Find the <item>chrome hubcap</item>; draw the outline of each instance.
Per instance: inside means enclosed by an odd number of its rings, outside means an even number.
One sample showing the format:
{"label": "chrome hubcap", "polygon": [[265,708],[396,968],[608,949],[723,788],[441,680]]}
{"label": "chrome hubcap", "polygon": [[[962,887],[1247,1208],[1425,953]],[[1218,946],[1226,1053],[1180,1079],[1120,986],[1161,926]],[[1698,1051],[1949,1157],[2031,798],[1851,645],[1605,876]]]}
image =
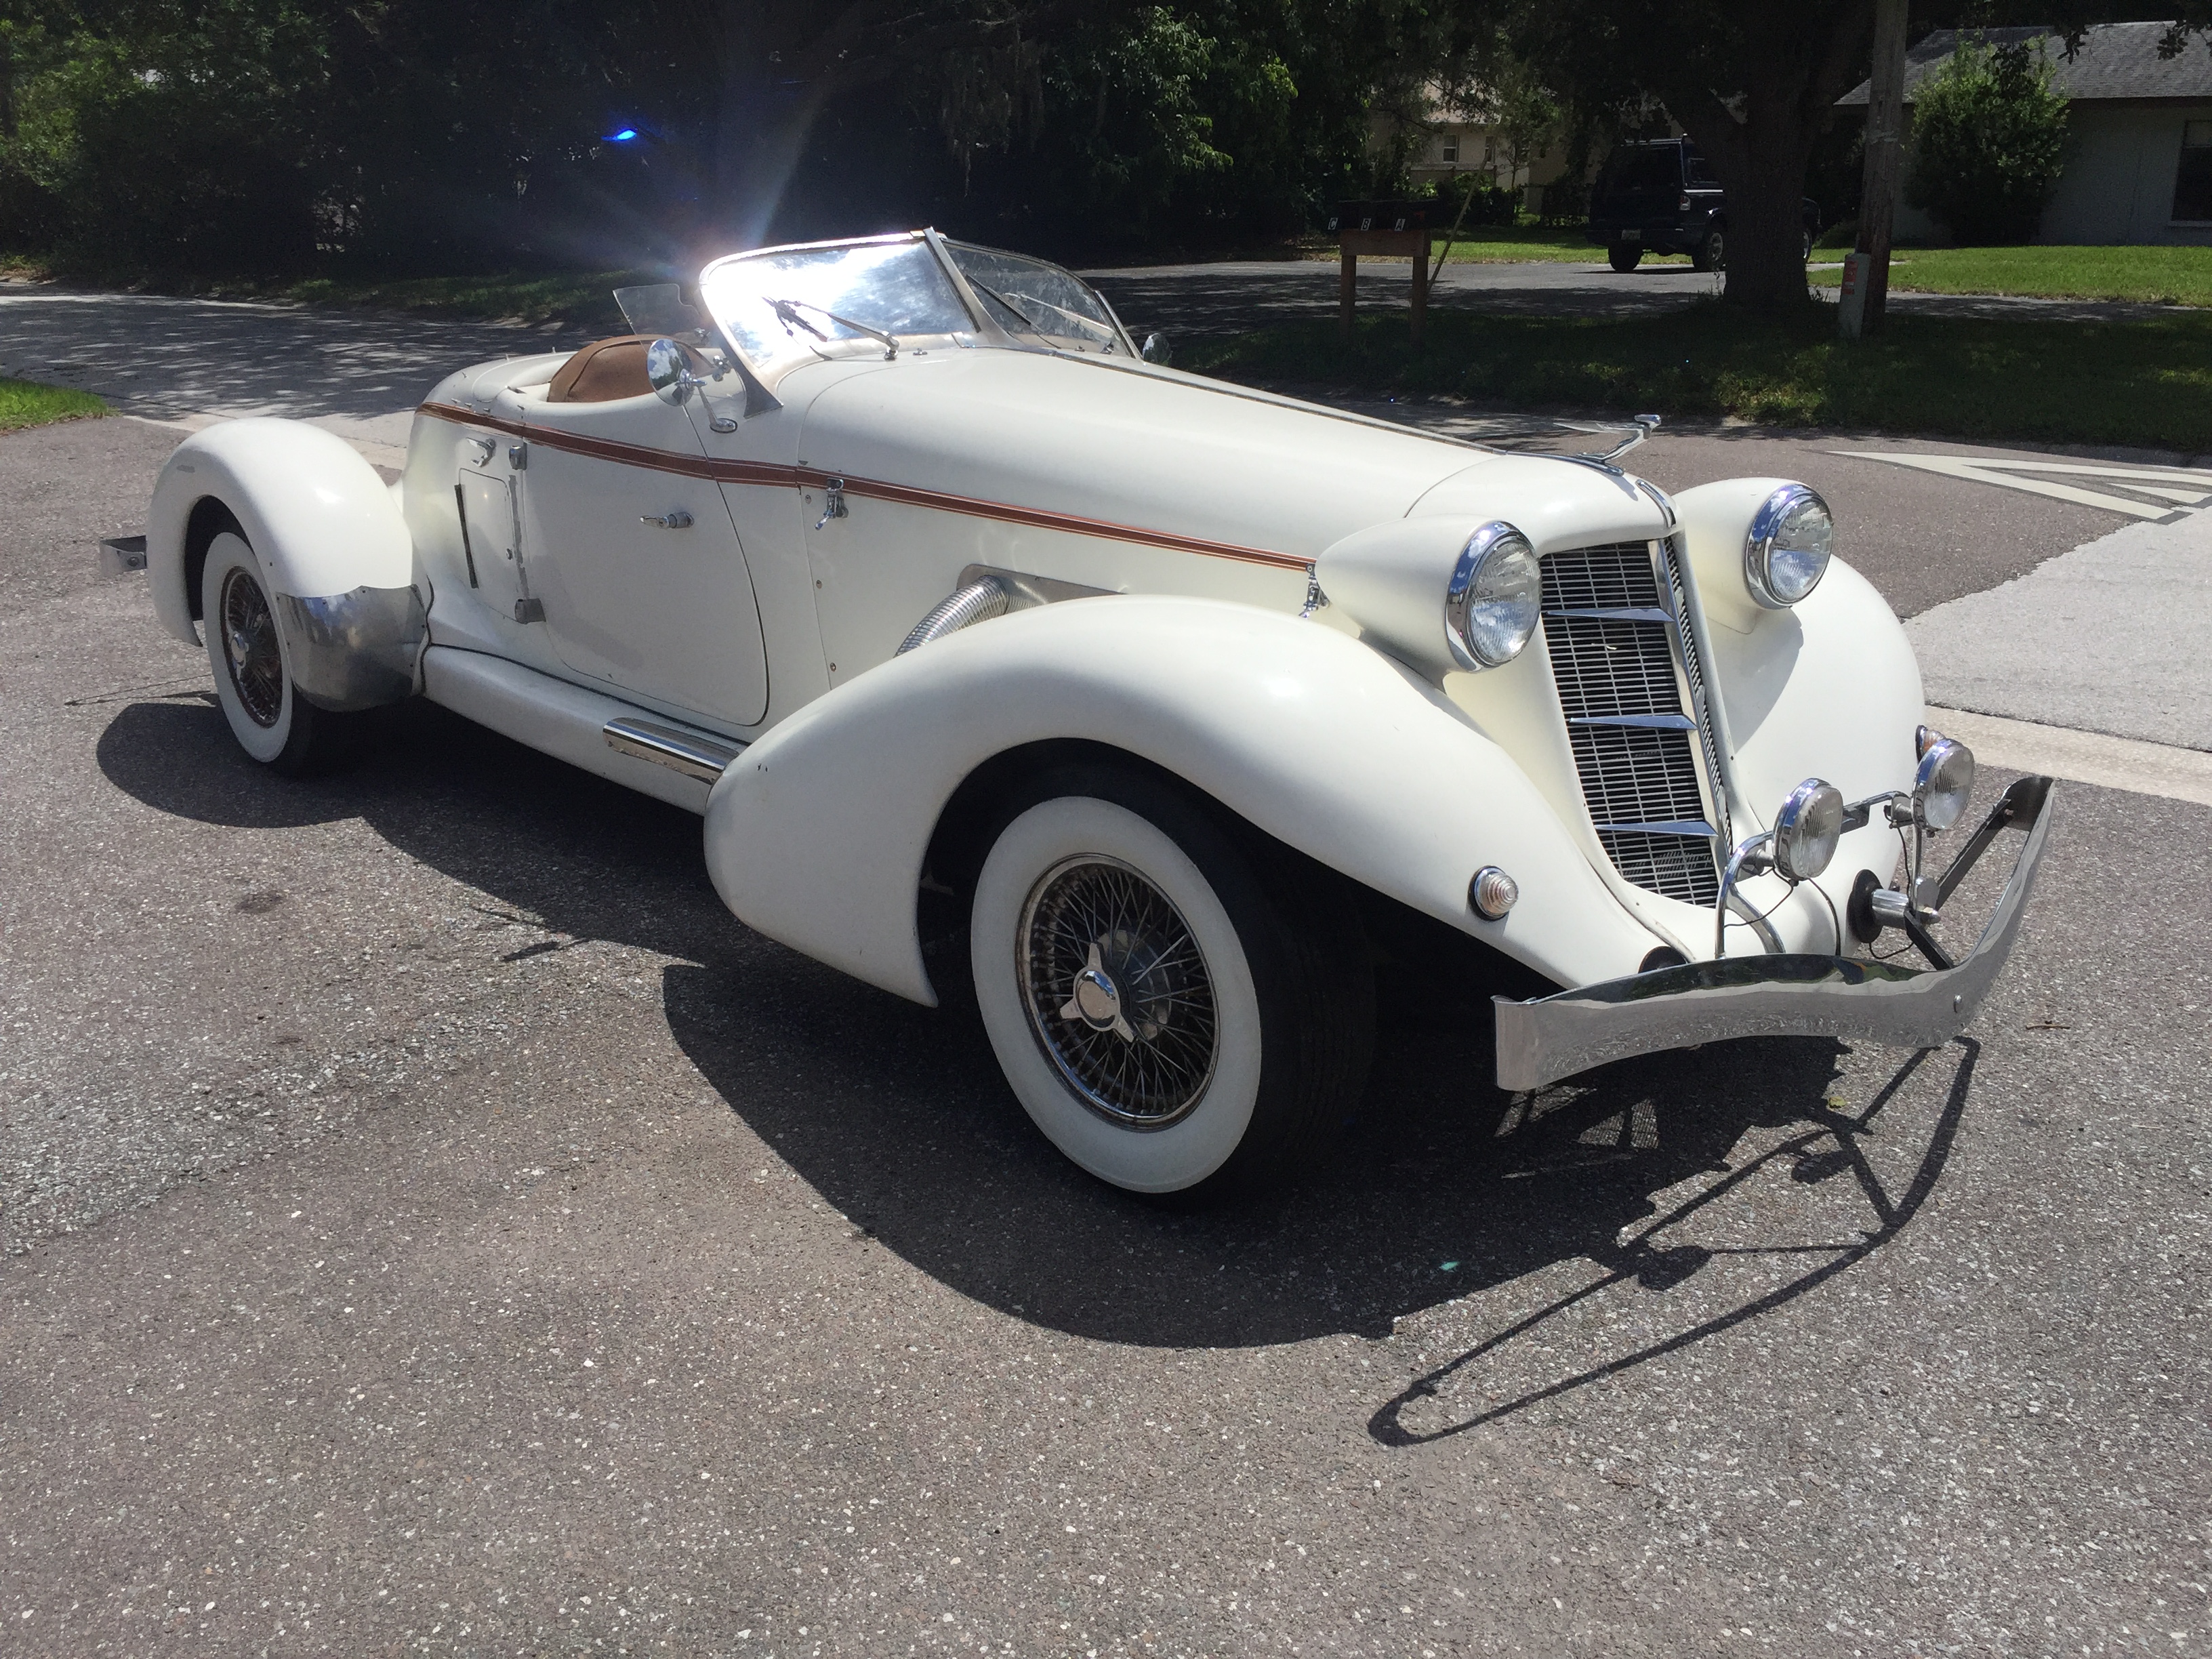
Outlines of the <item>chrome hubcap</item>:
{"label": "chrome hubcap", "polygon": [[247,572],[236,568],[227,575],[222,590],[220,629],[228,672],[240,706],[256,726],[274,727],[282,713],[284,676],[274,618],[258,585]]}
{"label": "chrome hubcap", "polygon": [[1070,1021],[1081,1020],[1097,1030],[1111,1030],[1126,1040],[1134,1040],[1134,1033],[1121,1015],[1120,990],[1102,966],[1103,944],[1095,941],[1091,946],[1088,963],[1076,976],[1074,995],[1060,1011],[1060,1018]]}
{"label": "chrome hubcap", "polygon": [[1079,1097],[1099,1114],[1128,1127],[1155,1128],[1177,1121],[1198,1103],[1212,1076],[1218,1051],[1218,1017],[1210,975],[1194,936],[1171,902],[1136,869],[1117,860],[1093,855],[1063,861],[1033,888],[1020,922],[1020,969],[1031,1026],[1040,1045]]}

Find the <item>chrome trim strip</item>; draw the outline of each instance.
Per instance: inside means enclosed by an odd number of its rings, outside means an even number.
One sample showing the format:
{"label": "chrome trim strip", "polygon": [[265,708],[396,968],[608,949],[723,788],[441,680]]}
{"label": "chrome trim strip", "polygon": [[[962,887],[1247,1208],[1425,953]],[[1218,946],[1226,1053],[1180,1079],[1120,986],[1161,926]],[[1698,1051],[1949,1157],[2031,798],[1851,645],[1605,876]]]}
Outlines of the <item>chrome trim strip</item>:
{"label": "chrome trim strip", "polygon": [[1728,773],[1723,750],[1717,738],[1711,708],[1713,691],[1698,640],[1696,626],[1674,539],[1668,537],[1653,544],[1655,568],[1662,602],[1670,607],[1669,624],[1686,703],[1694,718],[1705,767],[1705,792],[1710,810],[1717,824],[1712,839],[1717,868],[1723,864],[1733,836]]}
{"label": "chrome trim strip", "polygon": [[[1704,703],[1698,713],[1706,724],[1710,761],[1718,768],[1713,788],[1723,830],[1733,836],[1733,814],[1739,810],[1751,811],[1755,822],[1758,811],[1747,806],[1733,771],[1734,746],[1723,688],[1708,678],[1705,682]],[[1698,591],[1695,575],[1680,538],[1669,537],[1667,545],[1671,572],[1680,583],[1687,641],[1695,648],[1701,668],[1715,661],[1711,628]]]}
{"label": "chrome trim strip", "polygon": [[1680,836],[1685,838],[1710,840],[1716,833],[1712,825],[1699,820],[1665,821],[1627,823],[1596,823],[1593,827],[1601,832],[1626,832]]}
{"label": "chrome trim strip", "polygon": [[1546,609],[1542,614],[1548,617],[1667,623],[1671,624],[1674,620],[1671,612],[1662,609],[1644,607],[1616,607],[1613,608],[1568,608]]}
{"label": "chrome trim strip", "polygon": [[1495,998],[1497,1084],[1506,1091],[1534,1090],[1615,1060],[1753,1035],[1820,1036],[1925,1048],[1947,1042],[1971,1021],[2011,953],[2045,850],[2050,825],[2051,778],[2033,775],[2014,782],[1996,811],[2027,831],[2027,842],[1974,950],[1952,969],[1915,970],[1890,963],[1807,954],[1732,958],[1672,967],[1523,1002]]}
{"label": "chrome trim strip", "polygon": [[679,773],[712,784],[745,746],[645,720],[624,717],[608,721],[603,728],[605,741],[613,750],[665,766]]}
{"label": "chrome trim strip", "polygon": [[1689,716],[1676,714],[1574,715],[1567,718],[1569,726],[1628,727],[1640,729],[1693,731],[1698,730],[1698,722]]}
{"label": "chrome trim strip", "polygon": [[355,712],[402,701],[416,690],[419,660],[428,640],[425,605],[416,587],[361,587],[337,595],[307,598],[276,593],[274,610],[290,651],[290,676],[308,702],[334,713]]}

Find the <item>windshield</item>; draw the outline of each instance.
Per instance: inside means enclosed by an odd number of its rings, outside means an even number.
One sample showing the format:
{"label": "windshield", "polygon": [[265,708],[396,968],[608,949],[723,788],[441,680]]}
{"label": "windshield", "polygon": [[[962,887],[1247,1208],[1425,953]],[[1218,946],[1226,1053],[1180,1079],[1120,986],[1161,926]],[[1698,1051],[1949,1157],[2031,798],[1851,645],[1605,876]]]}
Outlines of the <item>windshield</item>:
{"label": "windshield", "polygon": [[1627,146],[1617,150],[1608,163],[1601,193],[1608,195],[1659,191],[1674,192],[1681,185],[1680,153],[1677,146],[1670,145]]}
{"label": "windshield", "polygon": [[1092,289],[1062,269],[1030,258],[957,242],[946,243],[954,262],[1001,326],[1014,334],[1038,337],[1075,345],[1078,349],[1106,352],[1123,350],[1120,331],[1103,302]]}
{"label": "windshield", "polygon": [[819,348],[849,341],[881,348],[880,337],[941,336],[970,331],[975,323],[936,258],[921,240],[902,238],[896,240],[783,251],[720,261],[702,275],[702,294],[725,331],[757,368],[770,372],[812,357]]}

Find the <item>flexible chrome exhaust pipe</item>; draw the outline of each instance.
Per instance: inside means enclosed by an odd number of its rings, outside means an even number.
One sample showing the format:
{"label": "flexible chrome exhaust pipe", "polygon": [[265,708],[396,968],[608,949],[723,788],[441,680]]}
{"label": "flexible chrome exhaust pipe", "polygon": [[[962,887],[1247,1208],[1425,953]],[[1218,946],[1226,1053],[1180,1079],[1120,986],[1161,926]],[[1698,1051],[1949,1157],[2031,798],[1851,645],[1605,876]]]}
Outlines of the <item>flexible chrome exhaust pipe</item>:
{"label": "flexible chrome exhaust pipe", "polygon": [[1015,599],[1009,586],[995,576],[986,576],[958,590],[933,607],[915,626],[895,654],[902,654],[970,625],[1006,614]]}

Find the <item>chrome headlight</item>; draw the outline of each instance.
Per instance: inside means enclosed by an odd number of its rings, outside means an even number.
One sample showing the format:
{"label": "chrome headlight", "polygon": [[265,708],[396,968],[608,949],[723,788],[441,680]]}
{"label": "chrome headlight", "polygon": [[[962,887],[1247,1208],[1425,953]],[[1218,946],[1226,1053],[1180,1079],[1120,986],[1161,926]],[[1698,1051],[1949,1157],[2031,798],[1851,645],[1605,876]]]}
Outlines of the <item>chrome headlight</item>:
{"label": "chrome headlight", "polygon": [[1918,820],[1930,830],[1942,830],[1954,825],[1967,806],[1975,781],[1976,762],[1971,751],[1963,743],[1934,735],[1923,749],[1916,774],[1913,798]]}
{"label": "chrome headlight", "polygon": [[1786,609],[1808,598],[1823,577],[1831,558],[1833,526],[1831,513],[1820,495],[1803,484],[1788,483],[1771,493],[1754,516],[1745,544],[1745,577],[1753,598],[1765,609]]}
{"label": "chrome headlight", "polygon": [[1845,805],[1839,789],[1823,780],[1811,777],[1796,787],[1778,814],[1773,832],[1772,854],[1776,870],[1792,881],[1812,880],[1823,872],[1832,861],[1841,836]]}
{"label": "chrome headlight", "polygon": [[1477,530],[1467,543],[1455,564],[1446,593],[1447,639],[1460,667],[1474,670],[1500,665],[1517,657],[1533,634],[1540,613],[1541,577],[1538,560],[1529,542],[1516,528],[1504,522],[1492,522]]}

